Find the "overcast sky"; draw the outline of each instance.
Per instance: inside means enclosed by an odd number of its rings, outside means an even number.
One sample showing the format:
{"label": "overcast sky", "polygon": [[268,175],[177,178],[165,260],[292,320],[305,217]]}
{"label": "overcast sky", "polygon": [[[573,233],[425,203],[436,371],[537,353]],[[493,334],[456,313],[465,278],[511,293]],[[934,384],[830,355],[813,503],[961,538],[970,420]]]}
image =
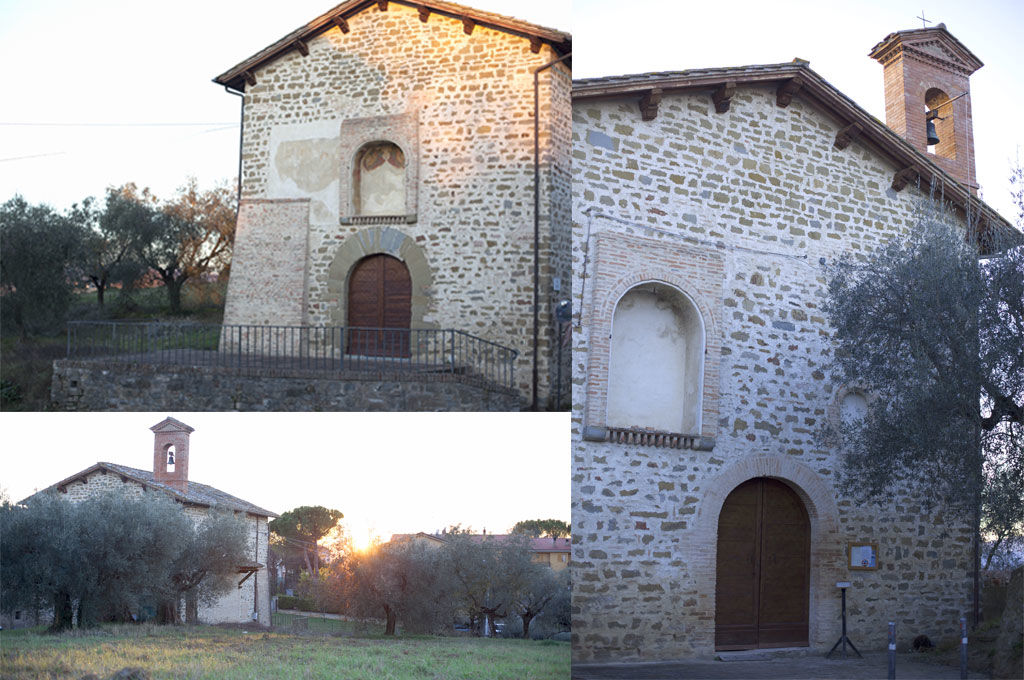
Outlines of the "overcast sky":
{"label": "overcast sky", "polygon": [[573,77],[582,78],[684,69],[788,62],[797,57],[810,61],[810,67],[878,119],[885,120],[882,66],[866,54],[890,32],[922,27],[918,14],[936,23],[944,22],[948,30],[986,64],[970,78],[977,175],[985,200],[1013,223],[1017,215],[1010,200],[1008,179],[1011,163],[1024,143],[1024,41],[1024,3],[1019,0],[858,0],[854,2],[774,0],[724,0],[717,2],[677,2],[666,0],[574,0],[572,24],[574,43]]}
{"label": "overcast sky", "polygon": [[392,533],[430,532],[456,523],[501,534],[523,519],[570,519],[569,413],[453,414],[379,413],[305,414],[259,413],[127,413],[123,414],[53,413],[4,413],[0,415],[4,441],[0,462],[0,486],[14,502],[101,461],[152,471],[153,433],[148,429],[170,415],[195,428],[190,440],[189,477],[277,513],[303,505],[321,505],[341,510],[354,541],[364,544],[370,531],[386,540]]}
{"label": "overcast sky", "polygon": [[[47,202],[61,210],[89,195],[102,197],[106,188],[132,181],[167,199],[192,174],[203,186],[237,177],[240,102],[211,79],[336,5],[329,0],[181,0],[170,5],[132,0],[0,0],[0,84],[5,94],[0,99],[0,203],[19,192],[31,203]],[[570,0],[471,0],[465,4],[568,31]]]}
{"label": "overcast sky", "polygon": [[[205,185],[237,176],[239,101],[210,79],[333,6],[322,0],[214,0],[179,0],[172,8],[134,1],[0,0],[0,81],[6,94],[0,101],[0,201],[20,192],[31,202],[47,202],[62,209],[88,195],[102,196],[105,187],[133,181],[167,197],[192,174]],[[859,0],[855,2],[732,0],[702,3],[658,0],[464,0],[468,4],[574,33],[574,77],[791,61],[796,56],[810,61],[811,67],[872,114],[884,120],[882,67],[866,53],[890,31],[922,26],[916,15],[941,22],[986,64],[971,78],[977,167],[984,198],[1010,220],[1014,219],[1007,183],[1010,164],[1024,143],[1024,81],[1020,35],[1024,22],[1024,4],[1018,0]]]}

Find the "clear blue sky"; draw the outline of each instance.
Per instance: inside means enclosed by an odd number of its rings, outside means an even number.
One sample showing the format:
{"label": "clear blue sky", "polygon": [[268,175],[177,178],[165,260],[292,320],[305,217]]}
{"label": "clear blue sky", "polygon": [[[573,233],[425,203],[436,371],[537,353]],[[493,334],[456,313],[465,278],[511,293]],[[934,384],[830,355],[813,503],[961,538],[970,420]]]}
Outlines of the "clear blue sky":
{"label": "clear blue sky", "polygon": [[866,54],[890,32],[923,26],[917,15],[946,24],[947,29],[986,64],[970,78],[977,172],[985,200],[1013,223],[1017,214],[1010,201],[1008,177],[1012,161],[1019,154],[1024,163],[1024,30],[1024,3],[1019,0],[858,0],[852,3],[816,0],[724,0],[717,2],[678,2],[667,0],[574,0],[572,26],[574,41],[574,78],[687,69],[787,62],[797,57],[810,61],[810,67],[877,118],[885,120],[882,66]]}

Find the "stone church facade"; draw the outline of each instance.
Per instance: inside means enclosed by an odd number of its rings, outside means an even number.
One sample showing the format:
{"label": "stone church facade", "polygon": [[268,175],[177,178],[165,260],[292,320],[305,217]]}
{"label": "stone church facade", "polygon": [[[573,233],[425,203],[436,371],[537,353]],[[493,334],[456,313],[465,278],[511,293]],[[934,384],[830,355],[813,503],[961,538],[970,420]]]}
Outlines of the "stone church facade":
{"label": "stone church facade", "polygon": [[[917,202],[934,187],[962,210],[968,201],[981,220],[1001,229],[1011,225],[975,197],[969,96],[956,100],[981,62],[943,27],[893,33],[871,51],[885,68],[888,127],[840,93],[803,62],[578,80],[573,85],[573,238],[574,288],[573,519],[573,660],[650,660],[709,655],[717,650],[803,646],[826,652],[839,636],[839,581],[849,581],[849,636],[869,650],[884,644],[887,621],[897,620],[900,636],[950,637],[971,601],[970,523],[927,512],[918,496],[902,495],[882,505],[860,505],[836,492],[837,454],[815,439],[823,423],[857,411],[868,397],[855,386],[835,384],[829,372],[832,330],[822,310],[826,261],[868,253],[913,227]],[[849,569],[851,543],[876,544],[876,569]],[[945,104],[939,146],[925,147],[926,109]]]}
{"label": "stone church facade", "polygon": [[[238,566],[236,578],[238,587],[209,605],[198,604],[199,623],[253,623],[264,626],[271,626],[270,583],[267,562],[269,539],[268,521],[277,514],[209,486],[188,479],[189,437],[195,429],[169,416],[151,428],[154,434],[153,471],[143,470],[113,463],[100,462],[37,493],[56,492],[74,503],[106,493],[122,493],[139,499],[154,494],[165,494],[180,504],[183,511],[195,522],[201,522],[212,509],[231,511],[244,518],[251,560]],[[182,621],[185,614],[183,602]]]}
{"label": "stone church facade", "polygon": [[[214,79],[242,98],[241,195],[235,249],[224,324],[413,330],[413,336],[370,332],[343,341],[349,354],[416,356],[417,331],[452,328],[516,350],[515,387],[524,403],[531,398],[534,286],[534,71],[572,51],[569,34],[446,2],[426,1],[348,0]],[[569,171],[571,74],[566,60],[539,72],[539,389],[540,408],[554,406],[558,325],[553,314],[558,301],[570,297]]]}

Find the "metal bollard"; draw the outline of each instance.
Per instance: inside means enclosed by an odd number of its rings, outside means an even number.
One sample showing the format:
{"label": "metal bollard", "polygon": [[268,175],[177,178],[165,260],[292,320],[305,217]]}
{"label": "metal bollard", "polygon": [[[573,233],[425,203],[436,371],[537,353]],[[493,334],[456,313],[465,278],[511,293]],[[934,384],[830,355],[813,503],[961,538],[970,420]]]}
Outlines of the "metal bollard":
{"label": "metal bollard", "polygon": [[966,617],[960,617],[961,639],[960,668],[960,676],[961,680],[966,680],[968,671],[967,666],[968,655],[967,646],[968,643]]}
{"label": "metal bollard", "polygon": [[895,622],[888,622],[888,680],[895,680],[895,653],[896,649],[895,634]]}

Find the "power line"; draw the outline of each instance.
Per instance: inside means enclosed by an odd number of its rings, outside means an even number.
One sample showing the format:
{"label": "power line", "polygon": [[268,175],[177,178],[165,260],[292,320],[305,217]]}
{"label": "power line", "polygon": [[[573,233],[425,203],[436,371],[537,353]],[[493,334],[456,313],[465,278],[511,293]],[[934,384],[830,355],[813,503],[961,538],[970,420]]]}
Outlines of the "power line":
{"label": "power line", "polygon": [[183,127],[206,126],[227,126],[236,127],[241,123],[237,122],[156,122],[97,123],[77,122],[40,123],[36,122],[0,122],[0,126],[41,127]]}
{"label": "power line", "polygon": [[65,151],[56,152],[37,154],[24,156],[4,158],[0,158],[0,162],[12,161],[35,158],[53,156],[59,155],[63,155],[69,152]]}

